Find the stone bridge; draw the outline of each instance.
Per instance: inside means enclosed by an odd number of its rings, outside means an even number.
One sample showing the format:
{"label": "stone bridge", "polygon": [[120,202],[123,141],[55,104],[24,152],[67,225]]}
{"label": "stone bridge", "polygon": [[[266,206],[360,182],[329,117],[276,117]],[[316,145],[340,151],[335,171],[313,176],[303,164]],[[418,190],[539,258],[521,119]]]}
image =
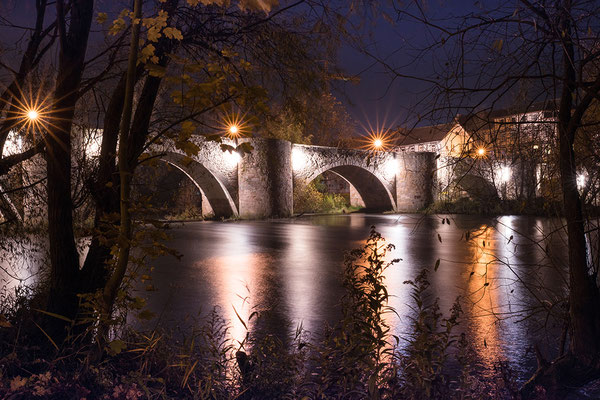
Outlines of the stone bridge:
{"label": "stone bridge", "polygon": [[[197,155],[189,157],[179,150],[165,145],[152,149],[163,154],[162,160],[181,170],[192,180],[208,201],[215,215],[221,217],[261,218],[290,216],[293,212],[293,188],[306,185],[325,171],[331,171],[348,181],[359,193],[367,209],[373,211],[416,211],[426,206],[433,200],[435,160],[434,153],[416,153],[372,152],[360,150],[293,144],[287,141],[275,139],[246,139],[253,147],[252,152],[241,155],[235,152],[223,151],[219,143],[197,138],[193,139],[200,149]],[[232,141],[226,143],[234,146]]]}

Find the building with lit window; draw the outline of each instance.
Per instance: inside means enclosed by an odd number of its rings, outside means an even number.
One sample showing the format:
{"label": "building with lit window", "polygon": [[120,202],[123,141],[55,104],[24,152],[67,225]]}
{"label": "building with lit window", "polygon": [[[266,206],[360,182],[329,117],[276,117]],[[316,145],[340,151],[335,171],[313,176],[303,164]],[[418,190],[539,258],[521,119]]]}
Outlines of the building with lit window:
{"label": "building with lit window", "polygon": [[541,103],[520,107],[480,112],[469,115],[459,115],[449,123],[398,131],[397,152],[433,152],[437,154],[438,199],[450,200],[465,196],[478,198],[483,201],[488,198],[503,199],[530,199],[546,195],[554,184],[556,168],[551,168],[554,163],[552,151],[555,138],[556,121],[553,103]]}

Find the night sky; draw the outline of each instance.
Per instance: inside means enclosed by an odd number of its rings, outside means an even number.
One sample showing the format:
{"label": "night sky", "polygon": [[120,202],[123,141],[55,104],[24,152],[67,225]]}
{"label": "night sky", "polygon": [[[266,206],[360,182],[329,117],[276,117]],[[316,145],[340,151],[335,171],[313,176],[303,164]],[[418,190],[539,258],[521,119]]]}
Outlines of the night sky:
{"label": "night sky", "polygon": [[[392,128],[400,124],[404,125],[413,123],[415,114],[418,110],[413,106],[427,88],[425,84],[416,80],[404,78],[393,79],[393,75],[371,57],[347,44],[340,49],[338,57],[340,65],[347,74],[360,77],[360,83],[336,83],[334,93],[346,106],[349,113],[359,125],[360,130],[372,128]],[[414,63],[414,55],[416,50],[435,38],[422,24],[408,21],[397,21],[395,11],[389,8],[371,17],[362,34],[367,51],[395,66],[404,65],[402,71],[410,75],[424,76],[431,72],[431,59],[424,59]],[[450,18],[467,13],[481,7],[485,2],[488,6],[496,1],[456,0],[421,0],[421,4],[429,16],[440,18]],[[34,1],[22,0],[0,0],[0,16],[18,24],[31,25],[34,12]],[[127,1],[97,0],[96,10],[104,10],[125,5]],[[0,28],[0,32],[3,36],[2,43],[13,43],[19,38],[14,29]],[[447,121],[425,121],[418,124],[441,122]]]}
{"label": "night sky", "polygon": [[[360,84],[344,84],[336,94],[343,101],[353,118],[364,128],[390,128],[399,125],[412,125],[416,119],[415,114],[421,111],[415,104],[417,99],[422,98],[429,85],[421,81],[407,78],[396,78],[386,68],[369,56],[350,46],[344,46],[339,53],[340,64],[350,75],[359,74]],[[428,43],[439,38],[422,24],[405,20],[398,22],[394,10],[388,9],[385,18],[382,14],[373,20],[370,28],[371,36],[367,49],[370,53],[394,66],[402,66],[401,71],[407,75],[426,76],[432,72],[432,54],[418,61],[414,61],[416,52]],[[449,24],[458,17],[479,9],[484,2],[492,6],[496,1],[483,2],[472,0],[431,0],[422,2],[428,15],[437,19],[447,19]],[[417,125],[445,122],[426,119]]]}

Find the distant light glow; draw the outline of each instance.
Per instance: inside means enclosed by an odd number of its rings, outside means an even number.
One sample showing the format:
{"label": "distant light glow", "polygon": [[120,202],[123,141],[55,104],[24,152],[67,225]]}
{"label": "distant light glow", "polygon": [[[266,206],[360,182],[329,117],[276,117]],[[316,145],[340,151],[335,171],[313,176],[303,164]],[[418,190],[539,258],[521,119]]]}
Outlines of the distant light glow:
{"label": "distant light glow", "polygon": [[479,157],[482,157],[486,155],[486,149],[482,147],[479,147],[476,152]]}
{"label": "distant light glow", "polygon": [[51,95],[53,91],[44,90],[42,87],[30,88],[26,91],[19,87],[12,100],[12,105],[15,109],[15,112],[9,114],[7,119],[14,121],[11,129],[22,131],[31,136],[34,143],[41,134],[49,132],[49,128],[54,127],[53,118],[51,118],[52,104]]}
{"label": "distant light glow", "polygon": [[233,139],[250,136],[250,131],[251,129],[249,125],[244,119],[244,115],[240,115],[239,113],[227,113],[219,123],[219,128],[224,135],[229,137]]}
{"label": "distant light glow", "polygon": [[382,128],[375,131],[371,131],[360,140],[362,144],[360,147],[363,149],[373,152],[386,151],[390,150],[392,142],[392,133],[388,130]]}
{"label": "distant light glow", "polygon": [[506,166],[504,166],[500,168],[499,174],[499,178],[502,184],[503,183],[507,183],[511,178],[511,171],[510,167]]}
{"label": "distant light glow", "polygon": [[533,149],[535,150],[539,149],[539,147],[536,143],[536,145],[533,145]]}
{"label": "distant light glow", "polygon": [[581,191],[584,187],[585,188],[587,181],[585,174],[581,173],[577,175],[576,180],[577,189]]}
{"label": "distant light glow", "polygon": [[292,167],[294,171],[304,169],[308,162],[307,157],[302,147],[298,146],[293,146],[292,151]]}

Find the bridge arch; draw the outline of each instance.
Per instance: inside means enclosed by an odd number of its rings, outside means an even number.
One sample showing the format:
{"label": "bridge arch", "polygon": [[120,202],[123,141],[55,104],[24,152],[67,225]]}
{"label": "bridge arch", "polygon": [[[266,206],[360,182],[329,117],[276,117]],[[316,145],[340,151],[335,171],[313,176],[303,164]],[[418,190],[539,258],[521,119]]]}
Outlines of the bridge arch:
{"label": "bridge arch", "polygon": [[456,178],[451,183],[468,194],[472,199],[480,201],[484,203],[489,202],[495,202],[499,200],[498,192],[493,182],[481,176],[474,174],[466,174]]}
{"label": "bridge arch", "polygon": [[213,210],[215,217],[230,217],[239,215],[238,208],[233,198],[222,181],[217,176],[201,163],[183,155],[171,152],[167,152],[161,157],[161,161],[166,162],[184,173],[206,197]]}
{"label": "bridge arch", "polygon": [[[361,165],[356,165],[353,163],[347,163],[342,162],[324,166],[311,172],[303,183],[307,185],[324,172],[329,171],[334,173],[341,177],[356,189],[364,202],[366,210],[371,211],[390,211],[394,209],[394,199],[392,194],[381,179],[373,172]],[[301,183],[296,180],[296,184]]]}

